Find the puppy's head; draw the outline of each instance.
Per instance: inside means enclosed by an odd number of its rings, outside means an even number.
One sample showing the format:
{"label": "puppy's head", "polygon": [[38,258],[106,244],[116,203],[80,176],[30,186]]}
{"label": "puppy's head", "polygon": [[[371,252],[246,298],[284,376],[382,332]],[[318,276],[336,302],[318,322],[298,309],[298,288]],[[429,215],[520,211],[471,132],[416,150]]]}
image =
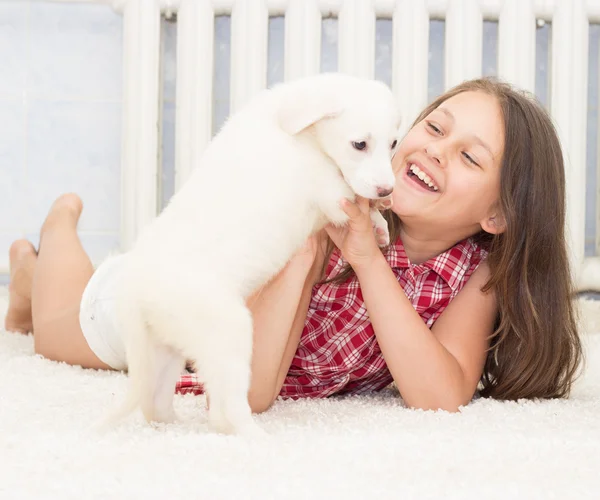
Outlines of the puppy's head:
{"label": "puppy's head", "polygon": [[318,145],[338,166],[342,175],[353,191],[360,196],[371,199],[383,198],[391,194],[395,181],[391,160],[397,144],[400,124],[400,117],[395,99],[389,87],[378,81],[361,79],[339,74],[334,75],[321,75],[310,80],[310,92],[297,96],[296,107],[287,109],[287,113],[280,121],[284,129],[293,134],[307,129],[315,138]]}

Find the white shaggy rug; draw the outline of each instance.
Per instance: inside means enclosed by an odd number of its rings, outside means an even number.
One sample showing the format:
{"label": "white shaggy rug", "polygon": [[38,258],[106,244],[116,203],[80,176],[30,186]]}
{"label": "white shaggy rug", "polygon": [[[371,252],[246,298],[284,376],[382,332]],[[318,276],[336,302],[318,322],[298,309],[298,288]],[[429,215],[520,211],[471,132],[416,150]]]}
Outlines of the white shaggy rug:
{"label": "white shaggy rug", "polygon": [[[88,371],[44,360],[34,355],[32,338],[0,330],[0,499],[170,499],[403,499],[407,498],[464,499],[600,499],[600,335],[587,335],[588,368],[569,401],[505,403],[477,399],[457,414],[407,410],[391,391],[370,397],[277,403],[268,413],[256,417],[270,434],[268,440],[248,442],[206,432],[204,397],[176,396],[176,406],[181,422],[155,429],[134,418],[103,435],[90,428],[124,393],[126,379],[123,374]],[[586,330],[600,333],[600,303],[584,302]],[[7,300],[0,295],[0,316],[2,323]]]}

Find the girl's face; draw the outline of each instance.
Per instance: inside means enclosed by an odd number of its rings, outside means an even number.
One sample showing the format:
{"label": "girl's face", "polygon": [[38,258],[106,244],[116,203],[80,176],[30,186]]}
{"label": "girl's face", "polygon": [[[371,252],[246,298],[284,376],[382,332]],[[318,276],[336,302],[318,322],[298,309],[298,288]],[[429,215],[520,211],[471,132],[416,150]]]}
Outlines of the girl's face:
{"label": "girl's face", "polygon": [[503,119],[497,99],[483,92],[471,91],[461,93],[445,101],[409,131],[397,149],[393,162],[396,178],[392,210],[407,224],[425,231],[446,231],[459,238],[467,237],[483,229],[492,232],[496,213],[496,204],[499,198],[500,172],[504,142]]}

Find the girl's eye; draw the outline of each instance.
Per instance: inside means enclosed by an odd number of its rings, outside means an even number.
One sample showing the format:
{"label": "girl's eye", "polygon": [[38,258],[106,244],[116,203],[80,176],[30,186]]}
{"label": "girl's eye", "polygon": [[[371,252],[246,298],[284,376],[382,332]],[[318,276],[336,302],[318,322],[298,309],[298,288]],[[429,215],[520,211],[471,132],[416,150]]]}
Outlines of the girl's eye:
{"label": "girl's eye", "polygon": [[352,146],[356,149],[360,151],[366,150],[367,144],[365,141],[361,141],[359,142],[352,142]]}
{"label": "girl's eye", "polygon": [[441,134],[441,130],[435,126],[435,125],[430,122],[427,122],[428,127],[435,133],[439,135]]}
{"label": "girl's eye", "polygon": [[479,166],[477,163],[468,153],[464,152],[463,151],[463,155],[467,160],[468,162],[474,165]]}

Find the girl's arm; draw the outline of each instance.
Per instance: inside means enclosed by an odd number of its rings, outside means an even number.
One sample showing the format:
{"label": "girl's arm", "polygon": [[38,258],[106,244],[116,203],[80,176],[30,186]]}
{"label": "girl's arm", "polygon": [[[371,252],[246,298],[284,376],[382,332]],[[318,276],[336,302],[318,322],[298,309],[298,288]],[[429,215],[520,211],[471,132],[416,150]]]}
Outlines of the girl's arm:
{"label": "girl's arm", "polygon": [[271,403],[276,399],[279,394],[292,362],[298,346],[305,322],[312,294],[312,288],[322,277],[322,273],[325,256],[325,252],[324,247],[320,246],[312,267],[306,279],[294,320],[293,321],[288,340],[279,369],[274,391],[272,396]]}
{"label": "girl's arm", "polygon": [[352,266],[360,283],[362,293],[380,348],[400,393],[408,406],[426,409],[441,409],[456,411],[458,407],[469,402],[475,392],[483,370],[489,337],[492,332],[497,308],[494,295],[480,292],[488,277],[488,266],[482,264],[436,322],[431,331],[426,325],[410,303],[389,265],[378,248],[374,238],[368,213],[368,201],[359,200],[357,204],[342,203],[344,209],[351,218],[346,228],[328,228],[328,233]]}
{"label": "girl's arm", "polygon": [[246,301],[252,313],[254,330],[253,335],[253,351],[251,369],[251,384],[249,392],[249,402],[253,412],[261,412],[270,407],[280,390],[298,345],[308,308],[313,284],[317,278],[317,266],[323,262],[319,236],[311,237],[305,247],[295,255],[282,271]]}
{"label": "girl's arm", "polygon": [[356,266],[355,271],[360,282],[363,296],[380,348],[400,393],[408,406],[426,409],[440,409],[454,411],[471,400],[475,392],[483,370],[488,344],[487,338],[491,334],[496,313],[495,298],[493,294],[484,294],[481,290],[488,277],[488,267],[484,263],[473,273],[468,282],[440,316],[430,331],[406,296],[385,258],[382,256],[369,266]]}

